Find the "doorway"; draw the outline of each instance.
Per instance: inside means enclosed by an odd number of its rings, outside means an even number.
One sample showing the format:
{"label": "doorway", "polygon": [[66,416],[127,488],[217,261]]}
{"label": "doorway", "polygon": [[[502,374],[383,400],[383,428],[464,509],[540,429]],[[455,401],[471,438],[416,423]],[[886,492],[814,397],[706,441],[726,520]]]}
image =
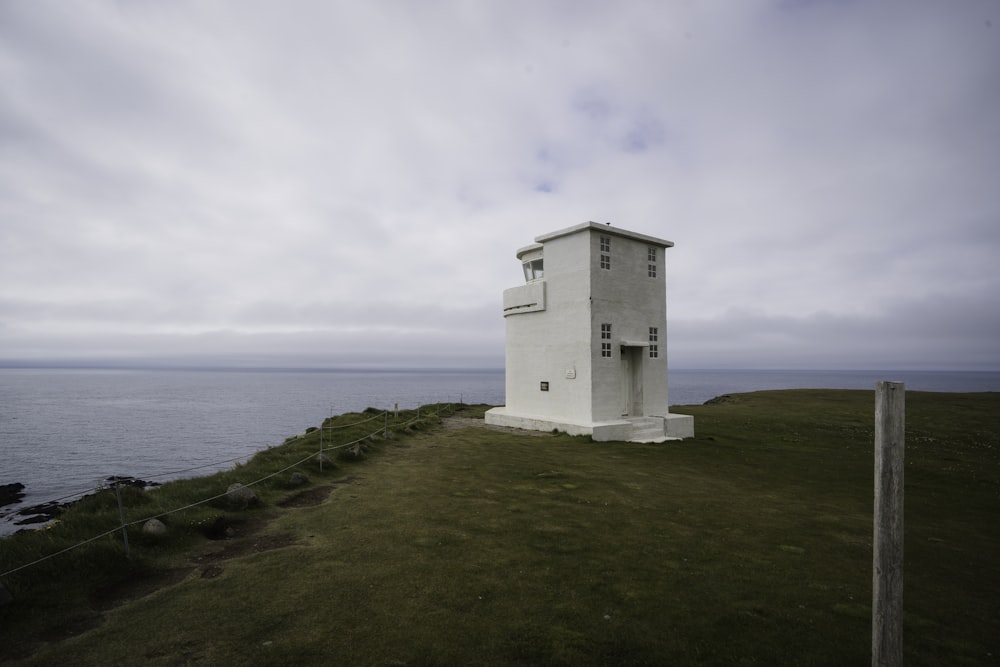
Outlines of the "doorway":
{"label": "doorway", "polygon": [[621,372],[620,385],[621,391],[622,417],[643,416],[643,372],[644,346],[621,345]]}

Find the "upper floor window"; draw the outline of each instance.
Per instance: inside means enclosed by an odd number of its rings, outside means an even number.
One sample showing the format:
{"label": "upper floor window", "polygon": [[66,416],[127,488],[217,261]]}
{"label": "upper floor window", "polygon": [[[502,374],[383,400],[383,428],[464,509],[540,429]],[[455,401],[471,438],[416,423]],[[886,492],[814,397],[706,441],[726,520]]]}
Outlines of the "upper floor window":
{"label": "upper floor window", "polygon": [[650,358],[658,358],[658,327],[649,327],[649,354]]}
{"label": "upper floor window", "polygon": [[657,275],[657,252],[655,247],[649,247],[647,255],[648,262],[647,267],[648,277],[655,278]]}
{"label": "upper floor window", "polygon": [[601,356],[609,359],[612,355],[611,330],[611,323],[601,323],[601,337],[602,341],[601,346]]}
{"label": "upper floor window", "polygon": [[523,267],[525,279],[528,282],[543,278],[544,274],[542,257],[535,259],[523,262]]}
{"label": "upper floor window", "polygon": [[600,238],[600,268],[610,270],[611,266],[610,249],[610,237],[602,236]]}

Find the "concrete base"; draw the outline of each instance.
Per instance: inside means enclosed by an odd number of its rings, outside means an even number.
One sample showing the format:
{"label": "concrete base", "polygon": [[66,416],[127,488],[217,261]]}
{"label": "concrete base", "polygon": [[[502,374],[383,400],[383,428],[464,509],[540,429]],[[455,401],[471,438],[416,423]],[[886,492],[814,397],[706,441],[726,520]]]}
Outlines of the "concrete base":
{"label": "concrete base", "polygon": [[570,423],[535,415],[514,414],[507,411],[506,407],[497,407],[485,412],[486,424],[537,431],[558,431],[573,435],[590,435],[594,441],[603,442],[613,441],[656,442],[680,439],[694,436],[693,416],[670,414],[663,416],[614,420],[585,423]]}
{"label": "concrete base", "polygon": [[665,426],[667,436],[672,439],[680,439],[694,437],[694,416],[672,413],[665,415]]}

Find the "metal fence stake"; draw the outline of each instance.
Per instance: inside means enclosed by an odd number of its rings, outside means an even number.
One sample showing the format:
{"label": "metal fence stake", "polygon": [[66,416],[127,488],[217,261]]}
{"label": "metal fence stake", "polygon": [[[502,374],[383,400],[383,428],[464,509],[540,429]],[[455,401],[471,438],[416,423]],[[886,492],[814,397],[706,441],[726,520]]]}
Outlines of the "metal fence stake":
{"label": "metal fence stake", "polygon": [[130,558],[130,553],[127,530],[125,519],[122,499],[121,497],[119,480],[115,479],[114,486],[119,510],[124,546],[125,554],[126,558]]}

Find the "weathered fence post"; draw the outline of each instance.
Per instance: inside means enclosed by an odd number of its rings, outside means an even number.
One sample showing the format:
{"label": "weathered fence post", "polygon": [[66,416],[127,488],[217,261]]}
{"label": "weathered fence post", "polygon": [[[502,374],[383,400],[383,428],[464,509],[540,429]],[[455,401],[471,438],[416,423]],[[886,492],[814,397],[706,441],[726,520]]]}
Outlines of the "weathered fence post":
{"label": "weathered fence post", "polygon": [[321,423],[320,432],[320,438],[319,461],[319,468],[320,472],[323,472],[323,466],[324,444],[324,438],[325,424]]}
{"label": "weathered fence post", "polygon": [[130,554],[127,530],[124,513],[123,504],[120,491],[120,481],[116,478],[114,482],[114,486],[119,510],[125,553],[126,558],[130,558]]}
{"label": "weathered fence post", "polygon": [[904,456],[905,434],[905,385],[899,382],[880,381],[876,383],[873,563],[872,653],[872,667],[900,667],[903,663],[903,558],[904,536]]}

